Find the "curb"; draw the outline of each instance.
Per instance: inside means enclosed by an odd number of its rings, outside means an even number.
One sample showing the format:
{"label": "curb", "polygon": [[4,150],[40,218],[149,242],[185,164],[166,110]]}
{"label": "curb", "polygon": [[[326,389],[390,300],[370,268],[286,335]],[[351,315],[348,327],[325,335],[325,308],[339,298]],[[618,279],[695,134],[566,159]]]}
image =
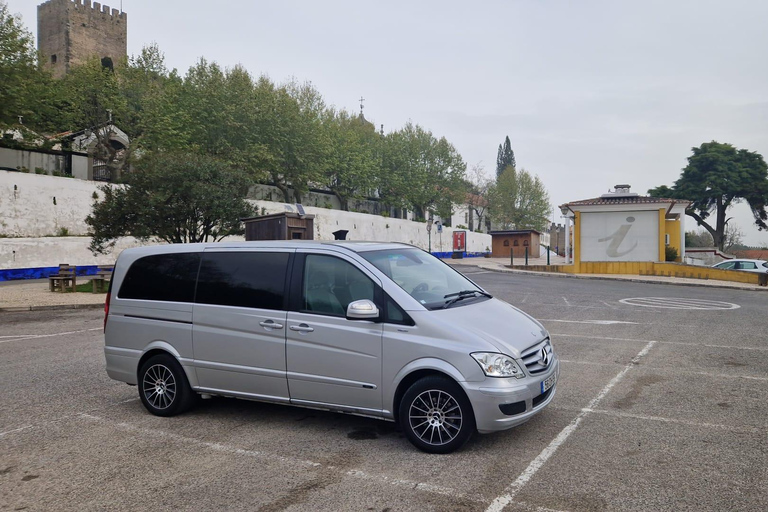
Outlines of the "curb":
{"label": "curb", "polygon": [[650,284],[656,284],[676,286],[687,286],[707,288],[717,288],[737,290],[753,292],[768,292],[768,287],[752,288],[746,288],[729,284],[707,284],[691,282],[674,282],[645,279],[641,277],[635,278],[621,278],[587,275],[589,274],[578,274],[554,273],[503,268],[487,266],[477,265],[477,268],[500,273],[514,273],[526,275],[564,278],[587,279],[610,281],[628,282]]}
{"label": "curb", "polygon": [[66,310],[75,309],[100,309],[104,307],[103,303],[98,304],[74,304],[54,305],[32,306],[28,306],[10,307],[0,308],[0,313],[5,312],[15,312],[38,311]]}

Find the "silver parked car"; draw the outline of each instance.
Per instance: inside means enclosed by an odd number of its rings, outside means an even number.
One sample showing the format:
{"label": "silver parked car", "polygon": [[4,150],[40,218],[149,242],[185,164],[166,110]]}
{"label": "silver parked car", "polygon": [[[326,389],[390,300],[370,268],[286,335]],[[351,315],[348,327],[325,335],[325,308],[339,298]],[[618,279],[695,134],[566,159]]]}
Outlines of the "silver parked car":
{"label": "silver parked car", "polygon": [[108,376],[138,386],[140,398],[151,414],[173,416],[189,408],[199,396],[219,395],[349,413],[398,422],[410,441],[424,452],[448,453],[462,446],[474,432],[487,433],[520,425],[547,406],[554,398],[560,366],[546,329],[529,315],[497,299],[429,253],[402,243],[282,241],[153,246],[124,250],[117,260],[105,310],[105,351]]}
{"label": "silver parked car", "polygon": [[728,270],[739,270],[757,273],[768,273],[768,262],[756,259],[731,259],[716,264],[711,267]]}

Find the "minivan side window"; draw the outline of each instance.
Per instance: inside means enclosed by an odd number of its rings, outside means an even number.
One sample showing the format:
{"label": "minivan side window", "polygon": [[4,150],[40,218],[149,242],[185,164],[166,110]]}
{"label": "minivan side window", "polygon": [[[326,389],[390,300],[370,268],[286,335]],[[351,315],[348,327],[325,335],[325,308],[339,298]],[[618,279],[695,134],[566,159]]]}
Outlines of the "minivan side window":
{"label": "minivan side window", "polygon": [[373,281],[353,265],[339,258],[321,255],[307,255],[305,260],[304,277],[302,289],[302,310],[308,312],[326,314],[337,316],[345,316],[347,308],[350,302],[363,299],[374,300],[375,286]]}
{"label": "minivan side window", "polygon": [[118,293],[118,297],[122,299],[131,299],[182,302],[194,302],[195,285],[200,261],[200,253],[170,253],[142,257],[134,262],[129,268]]}
{"label": "minivan side window", "polygon": [[204,253],[200,270],[195,303],[278,310],[284,309],[285,289],[285,280],[290,253],[248,252],[228,252],[224,253]]}

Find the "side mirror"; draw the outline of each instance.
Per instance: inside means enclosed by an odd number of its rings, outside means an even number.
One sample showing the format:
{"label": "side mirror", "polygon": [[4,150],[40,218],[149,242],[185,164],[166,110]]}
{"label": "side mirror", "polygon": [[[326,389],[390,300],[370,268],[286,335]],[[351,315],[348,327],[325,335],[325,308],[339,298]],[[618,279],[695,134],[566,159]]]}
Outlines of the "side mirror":
{"label": "side mirror", "polygon": [[354,320],[358,319],[371,320],[377,320],[380,314],[378,307],[371,301],[366,299],[351,302],[348,306],[346,316],[346,318]]}

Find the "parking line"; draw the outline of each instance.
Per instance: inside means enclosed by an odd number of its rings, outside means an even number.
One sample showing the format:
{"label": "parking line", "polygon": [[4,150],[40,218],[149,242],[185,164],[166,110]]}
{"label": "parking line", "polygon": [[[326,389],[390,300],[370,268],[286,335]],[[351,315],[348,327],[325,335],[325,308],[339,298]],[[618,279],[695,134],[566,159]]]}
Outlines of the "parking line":
{"label": "parking line", "polygon": [[540,321],[551,322],[570,323],[589,324],[604,325],[625,324],[642,325],[637,322],[626,321],[610,320],[575,320],[553,319],[537,319]]}
{"label": "parking line", "polygon": [[765,429],[755,427],[743,426],[736,426],[693,421],[655,416],[651,416],[601,409],[586,408],[581,410],[589,413],[598,414],[620,418],[636,419],[646,421],[654,421],[677,424],[695,427],[703,427],[729,431],[729,432],[748,433],[763,433]]}
{"label": "parking line", "polygon": [[578,427],[582,421],[623,378],[630,369],[638,364],[641,359],[646,355],[657,342],[649,341],[641,351],[589,402],[588,406],[579,413],[552,441],[507,488],[505,493],[497,497],[486,510],[486,512],[500,512],[513,500],[515,496],[527,483]]}
{"label": "parking line", "polygon": [[18,341],[21,341],[33,339],[37,339],[53,337],[65,335],[82,333],[86,332],[102,330],[102,327],[93,328],[73,331],[72,331],[49,334],[37,335],[29,335],[26,337],[17,338],[0,340],[0,344]]}
{"label": "parking line", "polygon": [[237,455],[256,458],[268,461],[283,463],[293,466],[301,466],[313,468],[322,468],[335,471],[341,471],[347,476],[408,488],[415,490],[462,499],[485,504],[489,500],[483,496],[467,494],[448,487],[440,486],[427,483],[393,478],[383,475],[372,474],[359,470],[340,470],[336,466],[323,464],[318,462],[254,450],[244,449],[225,444],[210,442],[160,430],[139,427],[123,422],[117,422],[90,414],[81,413],[77,416],[87,420],[113,425],[122,430],[139,434],[168,439],[203,447],[216,451]]}
{"label": "parking line", "polygon": [[[738,347],[722,345],[693,343],[687,342],[654,340],[655,343],[689,346],[700,348],[702,347],[735,350],[768,351],[768,347],[748,347],[742,346]],[[583,335],[560,333],[550,333],[551,336],[556,337],[561,337],[584,338],[597,340],[618,341],[623,341],[643,343],[647,343],[649,340],[627,338],[607,337],[588,335]]]}
{"label": "parking line", "polygon": [[[768,377],[763,377],[746,375],[728,374],[723,374],[701,371],[682,370],[678,368],[674,368],[675,373],[694,375],[698,375],[726,379],[742,379],[768,382]],[[590,361],[581,361],[560,359],[560,363],[575,364],[594,366],[617,366],[617,363],[602,363]],[[661,367],[644,365],[642,369],[649,370],[671,371],[673,369]]]}
{"label": "parking line", "polygon": [[14,429],[8,431],[0,432],[0,438],[4,436],[9,434],[18,432],[29,429],[34,427],[34,425],[28,425]]}

